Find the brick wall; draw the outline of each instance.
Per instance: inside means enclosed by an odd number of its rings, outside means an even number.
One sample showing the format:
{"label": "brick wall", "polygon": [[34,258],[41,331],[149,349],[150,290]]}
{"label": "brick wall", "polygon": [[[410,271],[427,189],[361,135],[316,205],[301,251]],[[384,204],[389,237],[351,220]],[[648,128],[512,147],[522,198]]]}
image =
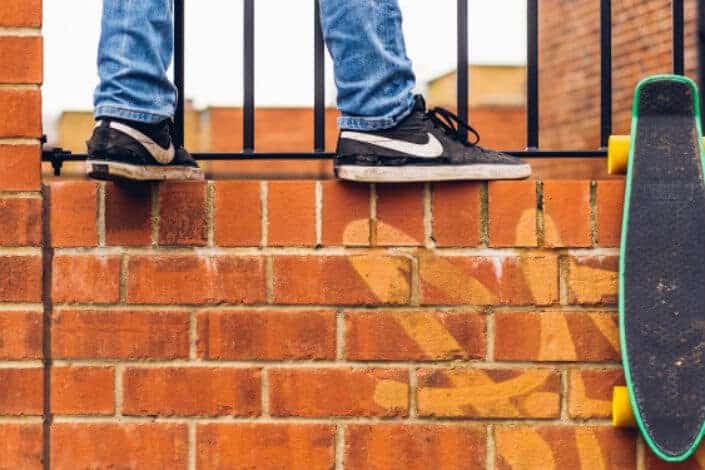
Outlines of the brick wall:
{"label": "brick wall", "polygon": [[[634,431],[616,430],[609,425],[611,387],[624,381],[620,366],[615,302],[618,234],[623,185],[621,181],[562,180],[393,186],[357,186],[328,181],[225,181],[129,187],[83,181],[50,183],[52,245],[51,406],[55,416],[50,436],[52,468],[224,468],[387,469],[666,468],[651,459]],[[16,428],[42,415],[41,369],[15,361],[39,352],[30,312],[5,314],[15,332],[3,344],[11,367],[0,367],[0,385],[10,392],[0,398],[0,413],[11,421],[3,427],[13,461],[38,464],[41,434]]]}
{"label": "brick wall", "polygon": [[[540,113],[541,146],[547,148],[595,148],[599,147],[600,99],[600,23],[599,0],[541,0],[540,5]],[[647,75],[672,72],[671,49],[671,0],[614,0],[612,4],[613,36],[613,133],[628,133],[630,121],[633,92],[638,81]],[[696,0],[685,0],[685,56],[686,74],[695,80],[697,63],[696,50]]]}
{"label": "brick wall", "polygon": [[40,149],[41,123],[40,86],[42,79],[41,5],[39,0],[1,0],[0,5],[0,468],[38,468],[41,460],[43,431],[42,420],[44,405],[42,384],[44,372],[42,365],[42,317],[42,203],[40,179]]}

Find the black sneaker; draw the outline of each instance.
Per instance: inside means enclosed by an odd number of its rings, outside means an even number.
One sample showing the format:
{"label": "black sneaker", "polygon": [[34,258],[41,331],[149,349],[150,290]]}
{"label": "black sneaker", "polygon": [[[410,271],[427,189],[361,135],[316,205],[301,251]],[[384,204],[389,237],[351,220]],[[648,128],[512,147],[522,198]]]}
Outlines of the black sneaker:
{"label": "black sneaker", "polygon": [[[437,108],[427,112],[425,102],[421,96],[417,96],[414,111],[394,128],[368,132],[343,130],[339,136],[335,169],[337,177],[344,180],[364,182],[417,182],[465,180],[521,179],[531,175],[531,167],[518,158],[482,148],[478,145],[479,133],[448,110]],[[461,141],[461,133],[467,131],[475,138],[468,143]]]}
{"label": "black sneaker", "polygon": [[154,125],[148,125],[121,120],[106,118],[97,120],[92,137],[87,142],[88,152],[87,173],[90,177],[103,180],[111,180],[118,179],[144,181],[179,180],[202,180],[204,176],[198,165],[184,148],[175,148],[172,142],[173,125],[170,119]]}

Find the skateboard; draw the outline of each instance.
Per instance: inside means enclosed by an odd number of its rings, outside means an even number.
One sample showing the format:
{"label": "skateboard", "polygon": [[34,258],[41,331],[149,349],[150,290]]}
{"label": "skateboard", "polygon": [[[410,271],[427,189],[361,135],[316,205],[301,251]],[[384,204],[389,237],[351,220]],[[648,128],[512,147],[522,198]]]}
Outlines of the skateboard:
{"label": "skateboard", "polygon": [[703,172],[705,166],[698,93],[693,81],[682,76],[660,75],[643,79],[635,90],[630,136],[613,136],[608,145],[608,168],[611,173],[626,172],[624,209],[622,225],[619,272],[619,323],[622,358],[627,386],[614,388],[612,407],[615,426],[637,425],[650,448],[661,458],[668,461],[683,461],[695,451],[705,432],[705,260],[705,187]]}

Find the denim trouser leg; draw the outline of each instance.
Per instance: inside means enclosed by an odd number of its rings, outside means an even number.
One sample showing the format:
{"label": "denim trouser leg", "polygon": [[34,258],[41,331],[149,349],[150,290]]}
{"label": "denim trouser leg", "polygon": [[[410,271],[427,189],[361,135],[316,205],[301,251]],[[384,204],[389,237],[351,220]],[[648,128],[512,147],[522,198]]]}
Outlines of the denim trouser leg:
{"label": "denim trouser leg", "polygon": [[149,123],[157,122],[174,116],[177,90],[166,75],[173,55],[173,0],[103,0],[102,28],[98,54],[98,67],[100,82],[94,94],[95,117],[115,117]]}
{"label": "denim trouser leg", "polygon": [[412,110],[414,103],[413,91],[415,80],[411,62],[407,56],[402,28],[402,20],[398,0],[321,0],[321,23],[327,45],[334,62],[335,78],[338,91],[338,107],[342,114],[339,123],[339,128],[369,130],[393,127]]}

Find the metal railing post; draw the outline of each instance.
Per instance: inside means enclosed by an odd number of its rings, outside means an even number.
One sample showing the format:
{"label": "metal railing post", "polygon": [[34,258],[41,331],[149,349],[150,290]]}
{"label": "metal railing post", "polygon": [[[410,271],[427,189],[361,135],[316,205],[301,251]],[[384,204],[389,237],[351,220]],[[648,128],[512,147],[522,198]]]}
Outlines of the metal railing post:
{"label": "metal railing post", "polygon": [[673,59],[673,74],[684,75],[684,5],[683,0],[672,0],[672,21]]}
{"label": "metal railing post", "polygon": [[253,152],[255,147],[254,96],[254,68],[255,64],[254,55],[254,0],[244,0],[244,48],[243,81],[244,85],[243,118],[243,152]]}
{"label": "metal railing post", "polygon": [[527,0],[527,149],[537,149],[539,145],[539,81],[538,62],[539,58],[538,13],[538,0]]}
{"label": "metal railing post", "polygon": [[600,27],[601,37],[600,41],[601,49],[601,103],[600,146],[603,148],[607,146],[608,140],[612,130],[612,35],[611,0],[601,0],[600,11]]}
{"label": "metal railing post", "polygon": [[174,6],[174,83],[177,90],[177,101],[174,119],[175,129],[175,145],[180,146],[184,145],[184,127],[185,97],[184,93],[185,81],[185,50],[184,46],[185,42],[185,4],[184,0],[175,0]]}
{"label": "metal railing post", "polygon": [[[468,94],[469,84],[468,74],[469,64],[469,44],[468,21],[468,0],[457,0],[457,93],[456,91],[458,117],[465,122],[469,122],[469,98]],[[467,132],[463,130],[462,135],[463,140],[467,140]]]}
{"label": "metal railing post", "polygon": [[314,152],[325,152],[325,48],[320,19],[320,7],[319,0],[314,0]]}

